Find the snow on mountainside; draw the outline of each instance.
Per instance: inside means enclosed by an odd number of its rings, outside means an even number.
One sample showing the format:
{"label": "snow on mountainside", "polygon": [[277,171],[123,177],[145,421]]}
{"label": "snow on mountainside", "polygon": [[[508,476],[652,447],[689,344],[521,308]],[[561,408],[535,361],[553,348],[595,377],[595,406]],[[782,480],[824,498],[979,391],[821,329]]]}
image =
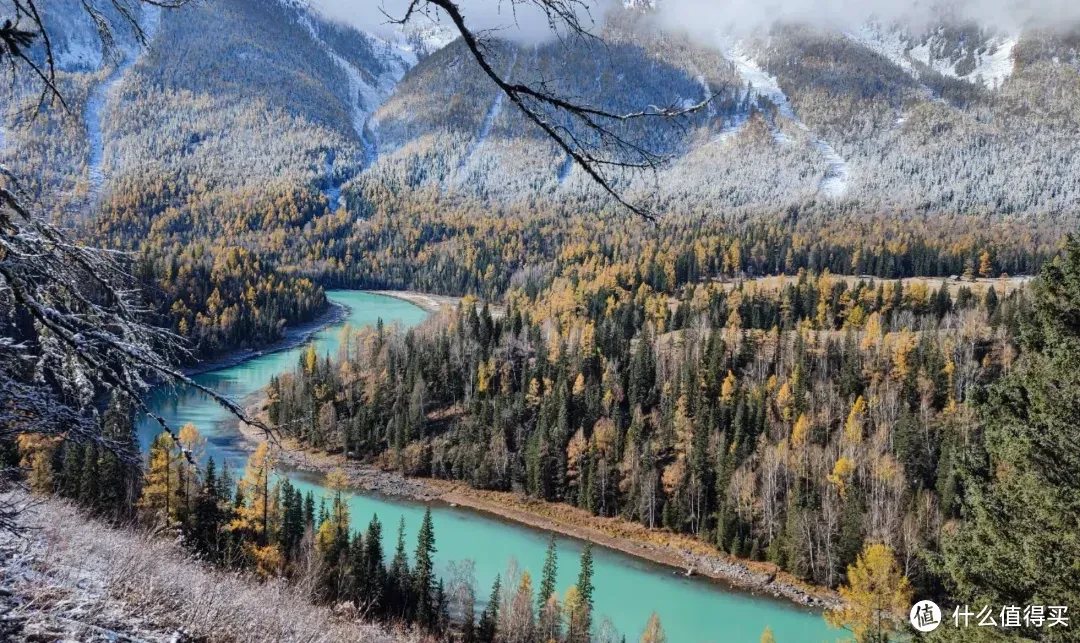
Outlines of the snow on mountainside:
{"label": "snow on mountainside", "polygon": [[[656,197],[658,208],[761,211],[797,205],[806,208],[881,208],[1024,214],[1075,212],[1080,203],[1080,115],[1079,35],[1009,34],[968,26],[935,25],[917,34],[873,23],[850,33],[805,25],[783,25],[726,42],[715,35],[706,40],[661,30],[638,1],[630,9],[612,8],[597,31],[606,42],[601,51],[578,41],[526,45],[494,40],[492,63],[520,83],[545,82],[564,95],[613,112],[633,112],[649,105],[687,104],[714,95],[707,108],[674,125],[660,120],[619,124],[620,131],[671,161],[654,176],[616,176],[618,186],[633,198]],[[605,197],[572,162],[503,98],[447,24],[428,22],[371,33],[320,16],[306,0],[216,0],[165,13],[153,46],[138,56],[125,40],[122,60],[102,61],[72,75],[81,92],[72,95],[78,127],[56,141],[80,139],[72,145],[30,138],[8,114],[5,162],[21,164],[13,150],[30,153],[30,167],[55,189],[75,194],[80,204],[97,190],[140,181],[168,181],[190,191],[208,185],[222,193],[315,190],[329,208],[363,212],[365,195],[430,188],[448,198],[460,196],[506,202],[550,200],[603,208]],[[88,33],[72,16],[59,15],[58,49],[75,65],[93,59],[85,52]],[[50,6],[77,13],[79,0],[47,0]]]}
{"label": "snow on mountainside", "polygon": [[[122,82],[127,71],[138,59],[144,49],[136,40],[127,44],[122,53],[123,57],[106,79],[91,89],[83,108],[83,116],[87,132],[89,151],[87,162],[90,187],[88,195],[89,202],[94,203],[99,199],[105,180],[104,163],[104,142],[102,116],[106,102],[115,98],[116,90]],[[161,22],[161,8],[149,5],[144,8],[143,15],[140,19],[140,26],[148,43],[152,43]]]}
{"label": "snow on mountainside", "polygon": [[982,85],[990,89],[997,89],[1013,72],[1014,66],[1013,51],[1019,39],[1011,35],[987,35],[972,27],[965,30],[941,26],[920,37],[915,37],[897,25],[887,26],[872,21],[858,29],[845,33],[848,37],[889,60],[918,80],[922,74],[928,71]]}
{"label": "snow on mountainside", "polygon": [[[720,44],[726,57],[733,63],[739,74],[748,85],[748,89],[755,98],[764,98],[776,107],[779,115],[793,122],[798,129],[805,133],[809,142],[821,155],[825,163],[826,170],[819,186],[822,193],[831,198],[842,198],[847,191],[850,169],[848,164],[829,143],[814,134],[806,124],[798,118],[787,96],[780,87],[776,78],[770,75],[758,65],[742,47],[739,43],[731,46]],[[778,142],[785,143],[791,142],[788,136],[777,129],[773,129],[774,136]]]}
{"label": "snow on mountainside", "polygon": [[1017,42],[1016,37],[1004,36],[995,37],[976,49],[961,50],[960,55],[941,55],[944,44],[940,37],[935,35],[928,38],[920,45],[911,49],[910,55],[920,62],[945,75],[982,83],[990,89],[996,89],[1012,74],[1014,66],[1012,55]]}

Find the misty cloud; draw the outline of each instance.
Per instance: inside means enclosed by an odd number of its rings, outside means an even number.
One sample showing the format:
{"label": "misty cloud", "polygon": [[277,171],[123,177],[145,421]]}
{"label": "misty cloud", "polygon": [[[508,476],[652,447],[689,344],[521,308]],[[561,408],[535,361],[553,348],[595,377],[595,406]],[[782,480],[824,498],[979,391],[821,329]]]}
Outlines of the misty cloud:
{"label": "misty cloud", "polygon": [[899,23],[916,31],[943,20],[973,22],[984,27],[1015,31],[1028,27],[1057,27],[1080,23],[1080,2],[1074,0],[775,0],[659,0],[658,20],[666,27],[683,29],[691,33],[740,32],[757,30],[779,22],[804,23],[837,29],[851,29],[873,19],[886,24]]}
{"label": "misty cloud", "polygon": [[[459,0],[458,4],[469,27],[474,30],[493,30],[498,37],[530,44],[547,40],[554,36],[542,11],[528,3],[514,3],[510,0]],[[388,16],[399,18],[405,15],[409,0],[312,0],[312,4],[329,18],[339,20],[368,31],[378,32],[390,28]],[[588,10],[579,12],[579,20],[589,28],[598,27],[603,21],[606,9],[615,0],[584,0]],[[436,24],[453,27],[448,17],[432,6],[428,13],[437,20]],[[434,23],[427,17],[420,15],[410,22],[415,26],[423,27]]]}
{"label": "misty cloud", "polygon": [[[777,22],[805,23],[835,29],[849,29],[865,23],[872,18],[886,24],[897,22],[917,31],[946,17],[956,21],[973,21],[981,26],[1014,32],[1024,28],[1069,27],[1080,24],[1080,0],[655,0],[657,22],[665,28],[682,30],[694,35],[713,37],[719,32],[738,34],[765,28]],[[459,0],[468,24],[475,30],[495,29],[500,37],[531,43],[547,40],[553,35],[542,12],[527,2],[514,3],[510,0]],[[387,14],[396,17],[404,15],[409,0],[311,0],[325,16],[371,31],[389,30]],[[587,0],[594,23],[602,23],[606,9],[619,0]],[[430,19],[420,16],[413,21],[418,27],[430,23]],[[445,16],[440,16],[438,24],[453,27]],[[586,17],[582,21],[591,26],[592,22]],[[432,7],[431,13],[438,16],[438,11]]]}

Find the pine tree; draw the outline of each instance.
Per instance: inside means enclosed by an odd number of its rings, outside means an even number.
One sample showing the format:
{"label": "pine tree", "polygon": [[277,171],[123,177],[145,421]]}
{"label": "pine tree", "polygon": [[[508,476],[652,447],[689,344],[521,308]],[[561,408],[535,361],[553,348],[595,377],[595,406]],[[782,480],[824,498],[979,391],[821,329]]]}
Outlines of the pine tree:
{"label": "pine tree", "polygon": [[403,516],[399,521],[397,543],[394,556],[391,562],[387,580],[387,589],[388,607],[395,613],[399,615],[405,615],[411,602],[410,598],[411,578],[406,551],[405,540],[405,521]]}
{"label": "pine tree", "polygon": [[386,577],[382,544],[382,527],[377,515],[373,515],[364,538],[365,578],[364,592],[362,598],[363,603],[370,606],[374,613],[379,614],[384,604]]}
{"label": "pine tree", "polygon": [[537,599],[538,605],[538,612],[543,611],[544,607],[556,590],[557,560],[557,554],[556,543],[554,533],[549,534],[549,540],[542,572],[542,576]]}
{"label": "pine tree", "polygon": [[414,561],[415,565],[412,576],[412,594],[416,606],[415,613],[417,622],[422,626],[430,628],[434,626],[434,620],[436,615],[433,597],[434,585],[434,563],[433,556],[436,550],[434,532],[430,508],[425,511],[419,532]]}
{"label": "pine tree", "polygon": [[477,641],[480,643],[493,643],[496,639],[497,629],[497,625],[499,617],[499,605],[501,590],[501,575],[496,575],[488,602],[481,614],[477,628]]}

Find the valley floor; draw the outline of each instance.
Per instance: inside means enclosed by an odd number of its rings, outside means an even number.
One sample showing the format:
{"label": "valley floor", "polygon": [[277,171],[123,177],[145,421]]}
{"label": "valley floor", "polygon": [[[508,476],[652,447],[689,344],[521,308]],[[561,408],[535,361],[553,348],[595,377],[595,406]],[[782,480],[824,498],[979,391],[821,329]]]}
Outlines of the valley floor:
{"label": "valley floor", "polygon": [[84,516],[70,503],[57,499],[35,499],[19,491],[3,494],[0,498],[24,506],[18,520],[22,536],[0,531],[0,640],[16,642],[62,640],[164,642],[197,641],[264,642],[382,642],[419,640],[409,635],[398,635],[308,602],[300,588],[280,582],[262,583],[238,573],[214,570],[192,560],[181,545],[169,537],[131,529],[113,528]]}

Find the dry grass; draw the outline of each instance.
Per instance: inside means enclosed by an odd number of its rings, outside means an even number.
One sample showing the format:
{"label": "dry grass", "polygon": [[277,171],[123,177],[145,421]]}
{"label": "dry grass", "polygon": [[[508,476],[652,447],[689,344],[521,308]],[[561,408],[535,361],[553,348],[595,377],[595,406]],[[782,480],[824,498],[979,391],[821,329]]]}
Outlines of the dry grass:
{"label": "dry grass", "polygon": [[168,539],[125,529],[114,529],[82,516],[71,504],[57,500],[48,500],[23,512],[22,524],[31,528],[24,540],[0,533],[0,613],[8,606],[4,619],[21,623],[21,631],[10,640],[50,640],[225,641],[239,643],[273,641],[306,642],[380,642],[420,640],[410,634],[395,634],[309,603],[301,592],[283,582],[262,583],[242,574],[221,572],[191,560],[183,547]]}

